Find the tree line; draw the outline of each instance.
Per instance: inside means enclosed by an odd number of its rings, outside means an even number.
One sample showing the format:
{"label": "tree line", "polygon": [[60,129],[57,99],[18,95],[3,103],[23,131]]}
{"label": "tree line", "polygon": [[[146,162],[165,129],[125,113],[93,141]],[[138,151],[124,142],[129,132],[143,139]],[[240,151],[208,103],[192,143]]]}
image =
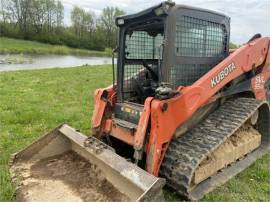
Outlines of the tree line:
{"label": "tree line", "polygon": [[64,25],[64,7],[60,0],[0,0],[0,36],[3,36],[28,40],[33,40],[53,44],[65,45],[76,48],[82,48],[96,50],[103,50],[108,47],[113,49],[116,45],[116,39],[117,29],[114,20],[116,16],[123,15],[124,11],[116,7],[107,7],[103,9],[101,15],[97,16],[93,13],[77,6],[74,6],[71,12],[71,26]]}

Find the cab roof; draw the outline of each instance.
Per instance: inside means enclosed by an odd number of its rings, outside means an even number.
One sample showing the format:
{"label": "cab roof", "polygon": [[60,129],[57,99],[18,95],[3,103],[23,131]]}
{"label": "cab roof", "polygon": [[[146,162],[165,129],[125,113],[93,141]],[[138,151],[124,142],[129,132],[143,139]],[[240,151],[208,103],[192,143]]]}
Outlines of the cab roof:
{"label": "cab roof", "polygon": [[[174,2],[164,1],[164,2],[141,11],[137,13],[126,15],[120,16],[116,18],[116,25],[120,27],[121,26],[124,24],[126,25],[129,24],[135,20],[142,20],[155,17],[160,17],[169,15],[173,12],[177,10],[182,8],[191,10],[195,10],[199,11],[206,12],[217,15],[221,17],[223,17],[229,20],[231,19],[227,16],[221,13],[214,11],[206,9],[190,6],[179,4],[175,4]],[[124,23],[123,24],[119,23],[119,20],[123,20]]]}

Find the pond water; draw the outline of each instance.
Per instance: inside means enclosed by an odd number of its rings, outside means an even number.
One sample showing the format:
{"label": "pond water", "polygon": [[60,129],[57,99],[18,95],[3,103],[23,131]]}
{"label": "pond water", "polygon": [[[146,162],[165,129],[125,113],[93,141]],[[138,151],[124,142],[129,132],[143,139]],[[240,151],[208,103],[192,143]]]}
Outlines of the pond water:
{"label": "pond water", "polygon": [[40,56],[22,55],[0,55],[0,71],[5,71],[26,70],[35,69],[56,68],[54,67],[62,68],[79,66],[86,65],[97,65],[112,64],[112,59],[108,57],[95,57],[75,56],[67,55],[63,56],[59,55],[44,55]]}

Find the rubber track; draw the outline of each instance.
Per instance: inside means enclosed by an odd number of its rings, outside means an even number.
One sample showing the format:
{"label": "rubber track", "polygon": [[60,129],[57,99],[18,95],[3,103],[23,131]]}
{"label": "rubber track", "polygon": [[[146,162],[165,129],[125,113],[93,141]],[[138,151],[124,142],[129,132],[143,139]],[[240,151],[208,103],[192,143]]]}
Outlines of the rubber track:
{"label": "rubber track", "polygon": [[186,199],[192,199],[190,193],[193,187],[191,187],[192,178],[196,169],[203,160],[213,151],[222,144],[238,129],[247,121],[250,117],[264,102],[251,98],[236,98],[236,99],[227,101],[220,107],[216,111],[211,114],[202,122],[182,136],[171,141],[164,158],[159,174],[167,179],[167,186],[175,190],[175,191]]}

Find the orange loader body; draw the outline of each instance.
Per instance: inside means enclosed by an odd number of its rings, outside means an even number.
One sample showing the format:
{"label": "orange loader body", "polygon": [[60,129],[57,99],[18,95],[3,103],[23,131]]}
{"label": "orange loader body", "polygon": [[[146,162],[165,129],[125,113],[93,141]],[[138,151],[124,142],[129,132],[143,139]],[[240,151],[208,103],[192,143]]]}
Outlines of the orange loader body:
{"label": "orange loader body", "polygon": [[[102,89],[97,89],[95,93],[95,107],[92,119],[92,125],[96,134],[108,134],[136,148],[140,148],[144,146],[143,150],[146,152],[146,170],[153,175],[158,176],[159,170],[167,148],[174,135],[176,129],[180,127],[199,109],[207,104],[216,100],[217,92],[227,84],[244,73],[252,70],[257,72],[256,76],[251,79],[252,90],[257,100],[266,100],[265,82],[270,78],[270,37],[256,39],[244,45],[238,49],[231,51],[229,56],[217,65],[193,84],[194,85],[184,87],[180,85],[177,89],[179,94],[171,99],[163,100],[159,100],[149,97],[145,100],[143,112],[141,113],[137,131],[133,133],[115,124],[113,120],[111,108],[115,105],[116,93],[112,86]],[[147,129],[151,125],[149,133],[147,135]]]}

